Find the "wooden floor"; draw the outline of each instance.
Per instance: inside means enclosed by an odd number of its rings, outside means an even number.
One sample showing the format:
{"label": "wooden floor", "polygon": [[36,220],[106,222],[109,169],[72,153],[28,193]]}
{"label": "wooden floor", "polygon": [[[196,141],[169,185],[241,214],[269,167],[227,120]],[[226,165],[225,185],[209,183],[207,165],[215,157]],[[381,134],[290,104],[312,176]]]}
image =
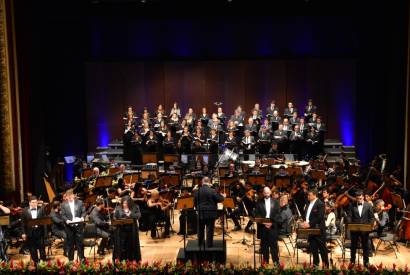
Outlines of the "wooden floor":
{"label": "wooden floor", "polygon": [[[159,262],[163,263],[170,262],[175,262],[179,249],[183,247],[183,238],[175,233],[170,238],[162,239],[152,239],[149,233],[143,232],[139,232],[141,247],[142,261],[150,263],[155,262]],[[245,233],[242,231],[232,232],[233,224],[229,221],[227,232],[229,236],[226,236],[227,244],[227,263],[231,263],[235,265],[253,265],[253,255],[252,234]],[[383,263],[384,266],[391,266],[395,264],[399,267],[408,264],[410,257],[410,245],[408,249],[404,244],[399,243],[399,251],[396,257],[392,249],[382,244],[375,256],[370,258],[370,263],[375,264]],[[290,256],[283,242],[279,242],[280,260],[286,266],[292,266],[296,265],[296,256],[294,256],[292,247],[290,250],[291,254]],[[329,256],[337,266],[343,263],[341,248],[334,244],[331,254]],[[17,253],[17,249],[9,249],[8,253],[12,259],[22,259],[27,262],[30,258],[30,255],[22,255]],[[61,248],[54,247],[51,251],[50,259],[60,259],[66,261]],[[309,255],[299,249],[299,266],[304,263],[309,263]],[[215,232],[215,239],[222,239],[222,231],[221,226],[217,224]],[[89,248],[85,248],[85,256],[91,261],[93,261],[93,253]],[[107,261],[111,259],[111,252],[103,257],[96,255],[96,259],[103,261]],[[178,220],[176,217],[175,222],[172,226],[174,231],[178,232],[179,228]],[[345,263],[349,263],[350,252],[347,250]],[[260,265],[259,254],[256,254],[256,265]],[[249,245],[241,244],[244,237]],[[187,238],[190,239],[196,239],[196,234]],[[257,239],[256,248],[260,245]]]}

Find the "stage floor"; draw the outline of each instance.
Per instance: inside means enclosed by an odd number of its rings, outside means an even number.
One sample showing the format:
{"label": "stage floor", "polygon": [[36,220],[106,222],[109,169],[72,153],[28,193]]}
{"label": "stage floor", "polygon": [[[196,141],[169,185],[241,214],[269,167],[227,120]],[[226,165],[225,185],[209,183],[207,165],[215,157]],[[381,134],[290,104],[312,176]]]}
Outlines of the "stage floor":
{"label": "stage floor", "polygon": [[[149,232],[139,232],[141,247],[142,261],[150,263],[157,262],[165,263],[170,262],[175,262],[179,249],[183,247],[183,237],[175,233],[179,231],[178,218],[176,214],[175,222],[172,226],[176,232],[169,238],[156,239],[152,239]],[[237,266],[242,265],[253,265],[253,257],[252,234],[241,231],[232,232],[233,224],[229,221],[227,230],[228,236],[225,237],[227,244],[227,262]],[[392,249],[382,244],[377,253],[370,258],[370,263],[377,265],[381,263],[385,266],[392,267],[393,263],[398,267],[403,267],[408,263],[410,256],[410,245],[408,249],[403,243],[398,243],[399,251],[396,257]],[[294,256],[292,247],[290,247],[291,256],[288,252],[283,242],[279,242],[280,260],[286,266],[292,266],[296,265],[296,255]],[[339,246],[335,244],[329,257],[333,259],[333,264],[340,265],[343,263],[342,252]],[[62,248],[53,247],[49,258],[53,260],[60,259],[67,262],[67,258],[63,256]],[[18,250],[13,248],[8,251],[11,259],[22,259],[27,262],[31,256],[18,254]],[[305,263],[309,263],[309,254],[299,250],[299,265],[301,266]],[[222,231],[221,227],[217,222],[214,239],[222,239]],[[96,259],[100,261],[106,261],[111,260],[111,253],[107,253],[104,257],[96,255]],[[85,248],[85,256],[91,261],[93,261],[93,253],[90,248]],[[347,250],[345,263],[349,263],[350,250]],[[256,266],[260,265],[260,256],[256,253]],[[241,243],[244,237],[249,245],[245,245]],[[196,235],[192,235],[186,239],[196,239]],[[256,240],[256,247],[259,248],[259,240]],[[379,240],[375,240],[376,245]]]}

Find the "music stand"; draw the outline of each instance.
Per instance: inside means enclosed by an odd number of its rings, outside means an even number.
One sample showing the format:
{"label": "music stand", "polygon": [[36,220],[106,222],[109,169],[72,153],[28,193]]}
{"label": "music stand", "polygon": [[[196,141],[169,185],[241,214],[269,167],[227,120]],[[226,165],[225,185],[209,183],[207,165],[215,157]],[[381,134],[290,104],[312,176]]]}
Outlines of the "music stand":
{"label": "music stand", "polygon": [[319,186],[323,185],[322,184],[322,182],[325,178],[326,179],[325,171],[323,170],[312,170],[310,171],[312,179],[317,180],[319,182]]}
{"label": "music stand", "polygon": [[52,223],[52,221],[50,217],[42,217],[35,219],[27,220],[27,225],[30,227],[44,225],[51,225]]}
{"label": "music stand", "polygon": [[180,175],[178,174],[165,174],[162,176],[163,184],[168,186],[169,187],[178,186],[180,182]]}
{"label": "music stand", "polygon": [[188,228],[187,223],[188,209],[193,209],[194,207],[194,201],[193,197],[188,197],[186,198],[181,198],[177,200],[177,203],[175,208],[178,210],[181,210],[184,214],[184,224],[185,230],[183,236],[183,237],[180,241],[184,240],[184,248],[186,247],[186,243],[187,233]]}
{"label": "music stand", "polygon": [[248,182],[252,184],[253,185],[264,185],[266,182],[266,176],[262,174],[260,175],[248,175],[247,178]]}
{"label": "music stand", "polygon": [[157,163],[157,154],[155,153],[144,153],[142,157],[143,164],[150,163]]}
{"label": "music stand", "polygon": [[[256,238],[255,240],[256,227],[252,225],[253,227],[252,233],[253,237],[253,255],[254,265],[254,269],[256,269]],[[249,217],[249,218],[253,223],[257,223],[261,224],[266,223],[272,223],[272,220],[270,219],[265,218],[261,217]]]}
{"label": "music stand", "polygon": [[8,215],[2,215],[4,216],[0,216],[0,226],[6,226],[10,225],[10,216]]}
{"label": "music stand", "polygon": [[115,238],[113,256],[113,262],[115,263],[116,258],[119,258],[116,256],[120,255],[121,248],[119,247],[120,233],[120,227],[128,225],[132,225],[132,241],[133,245],[132,246],[134,251],[132,251],[132,255],[135,255],[135,247],[137,246],[136,239],[136,231],[137,219],[131,218],[127,218],[125,219],[115,219],[111,220],[111,225],[116,226],[115,231]]}
{"label": "music stand", "polygon": [[104,188],[111,187],[112,185],[112,176],[102,176],[97,178],[95,184],[94,183],[94,188]]}
{"label": "music stand", "polygon": [[[352,223],[351,223],[347,225],[347,230],[355,232],[361,232],[368,233],[372,231],[373,231],[373,225],[371,224]],[[357,253],[358,259],[359,262],[360,260],[359,253],[358,255]]]}
{"label": "music stand", "polygon": [[139,180],[139,175],[141,174],[137,173],[130,173],[128,174],[124,174],[123,179],[124,183],[131,184],[134,182],[138,182]]}
{"label": "music stand", "polygon": [[176,154],[165,154],[164,157],[164,162],[171,163],[176,163],[174,162],[178,163],[179,161],[179,156]]}

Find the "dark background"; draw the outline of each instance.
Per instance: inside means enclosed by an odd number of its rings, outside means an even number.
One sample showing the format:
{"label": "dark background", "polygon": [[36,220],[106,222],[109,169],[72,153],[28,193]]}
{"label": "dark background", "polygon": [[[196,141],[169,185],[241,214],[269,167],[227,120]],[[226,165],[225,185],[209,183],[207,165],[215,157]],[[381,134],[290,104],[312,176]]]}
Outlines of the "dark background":
{"label": "dark background", "polygon": [[[16,33],[19,68],[23,148],[24,185],[26,189],[39,191],[42,185],[41,177],[45,164],[45,150],[49,149],[53,160],[60,156],[84,154],[98,144],[103,144],[116,135],[117,129],[111,130],[113,119],[118,118],[127,104],[122,96],[132,95],[137,107],[160,104],[150,99],[150,89],[157,91],[153,96],[169,105],[183,81],[188,87],[182,95],[187,94],[191,84],[184,81],[200,81],[201,77],[210,73],[214,90],[224,90],[223,100],[228,106],[243,103],[247,112],[254,102],[259,101],[264,109],[271,98],[284,101],[294,98],[299,108],[310,96],[316,101],[332,128],[332,135],[355,145],[362,163],[368,163],[375,154],[388,153],[390,165],[403,162],[404,126],[404,107],[408,1],[231,1],[148,1],[144,4],[137,1],[109,1],[117,4],[100,1],[29,1],[17,0],[15,7]],[[119,79],[126,80],[131,87],[149,79],[154,88],[137,89],[133,91],[122,90],[113,95],[110,89],[104,90],[103,83],[119,83]],[[156,88],[152,78],[165,72],[177,74],[172,79],[184,79],[161,88]],[[238,89],[242,92],[241,96],[228,104],[229,92]],[[203,73],[190,79],[191,66],[198,66]],[[182,106],[188,106],[193,97],[176,98]],[[222,82],[213,67],[229,73]],[[108,135],[106,140],[96,130],[105,125]],[[252,76],[238,79],[234,73],[242,74],[250,69]],[[287,92],[281,94],[279,99],[270,94],[270,89]],[[100,102],[101,98],[114,98],[115,102]],[[93,102],[95,90],[100,92],[99,99]],[[344,134],[343,129],[352,129],[353,133]],[[203,104],[196,99],[194,108]],[[333,121],[348,124],[332,125]],[[110,77],[119,76],[111,81],[107,76],[108,72]],[[231,88],[223,85],[238,85]]]}

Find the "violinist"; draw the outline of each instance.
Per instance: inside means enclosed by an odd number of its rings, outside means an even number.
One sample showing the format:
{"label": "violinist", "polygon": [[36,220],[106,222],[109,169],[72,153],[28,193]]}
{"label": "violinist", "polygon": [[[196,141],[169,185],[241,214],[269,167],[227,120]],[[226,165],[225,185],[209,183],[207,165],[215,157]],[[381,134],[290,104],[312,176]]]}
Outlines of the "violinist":
{"label": "violinist", "polygon": [[292,225],[291,223],[293,216],[292,212],[289,206],[289,200],[288,195],[282,195],[279,200],[281,221],[279,231],[279,235],[287,235],[292,233]]}
{"label": "violinist", "polygon": [[101,256],[105,254],[105,249],[109,247],[107,247],[110,235],[109,230],[109,213],[103,213],[105,207],[104,206],[104,201],[101,197],[96,200],[95,206],[91,212],[90,217],[91,224],[92,223],[96,225],[96,232],[98,237],[102,238],[102,239],[98,247],[98,249],[97,253]]}
{"label": "violinist", "polygon": [[158,190],[154,189],[151,192],[151,197],[147,201],[147,209],[150,228],[151,232],[151,236],[153,239],[157,238],[156,230],[157,226],[157,223],[162,221],[165,222],[164,232],[163,237],[168,238],[170,234],[170,218],[166,210],[169,210],[170,202],[165,200],[161,199]]}
{"label": "violinist", "polygon": [[[233,231],[237,231],[241,230],[241,226],[239,220],[241,216],[250,216],[252,213],[255,206],[255,192],[249,184],[245,184],[245,180],[240,179],[238,183],[234,185],[232,191],[232,195],[235,199],[237,208],[231,212],[229,216],[233,221],[235,225]],[[252,222],[250,219],[245,227],[245,232],[251,233],[250,227],[252,226]]]}
{"label": "violinist", "polygon": [[389,221],[389,216],[387,212],[388,209],[390,209],[390,208],[386,208],[385,205],[384,201],[381,199],[379,199],[375,201],[374,215],[375,221],[375,229],[377,233],[377,236],[381,236]]}
{"label": "violinist", "polygon": [[329,236],[336,234],[337,229],[336,226],[336,216],[334,210],[334,204],[330,201],[326,201],[325,204],[325,221],[326,231],[327,235],[331,235]]}
{"label": "violinist", "polygon": [[53,223],[51,226],[52,234],[55,236],[64,240],[64,248],[63,255],[67,257],[68,255],[67,235],[65,229],[65,224],[63,219],[61,215],[61,211],[60,207],[61,205],[59,201],[54,201],[52,205],[52,208],[50,213],[50,217]]}

